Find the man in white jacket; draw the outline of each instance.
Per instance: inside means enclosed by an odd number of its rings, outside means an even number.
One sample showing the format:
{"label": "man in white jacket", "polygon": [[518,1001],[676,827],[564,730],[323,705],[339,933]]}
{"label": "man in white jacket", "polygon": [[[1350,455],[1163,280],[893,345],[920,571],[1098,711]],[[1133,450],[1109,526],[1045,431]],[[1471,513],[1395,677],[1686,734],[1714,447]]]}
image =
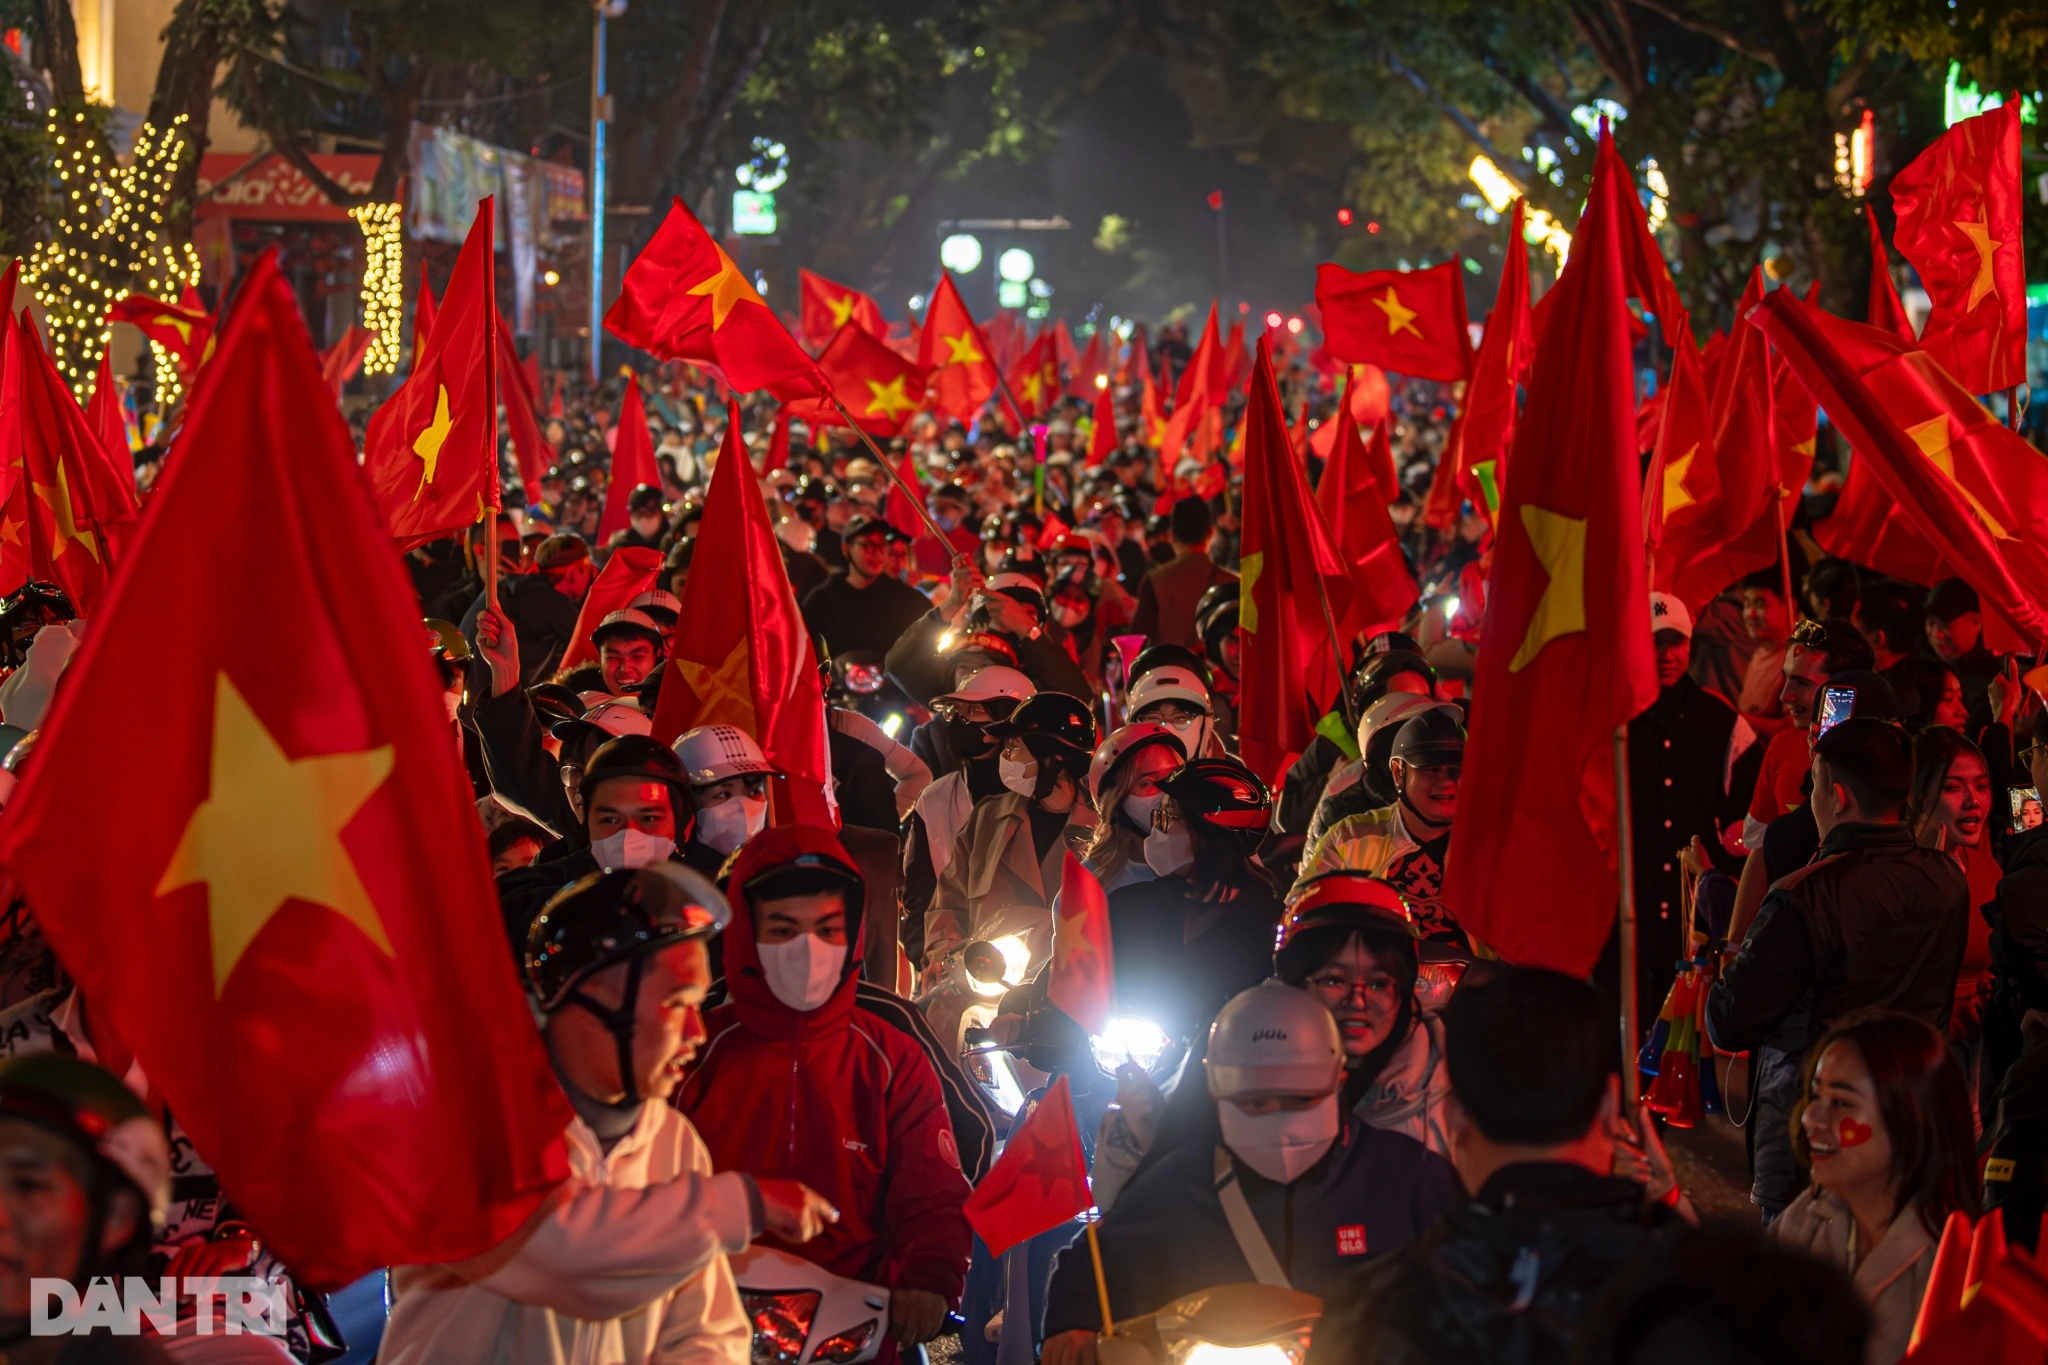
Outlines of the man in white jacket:
{"label": "man in white jacket", "polygon": [[698,1009],[712,981],[704,942],[730,919],[725,899],[702,877],[675,864],[591,874],[556,893],[532,925],[524,958],[527,985],[541,1014],[550,1057],[576,1114],[566,1133],[571,1176],[505,1243],[465,1263],[394,1269],[395,1304],[379,1352],[383,1365],[641,1365],[653,1362],[747,1365],[751,1333],[726,1258],[766,1231],[788,1242],[806,1241],[839,1216],[825,1199],[796,1181],[757,1180],[738,1172],[715,1173],[697,1132],[667,1101],[705,1036]]}

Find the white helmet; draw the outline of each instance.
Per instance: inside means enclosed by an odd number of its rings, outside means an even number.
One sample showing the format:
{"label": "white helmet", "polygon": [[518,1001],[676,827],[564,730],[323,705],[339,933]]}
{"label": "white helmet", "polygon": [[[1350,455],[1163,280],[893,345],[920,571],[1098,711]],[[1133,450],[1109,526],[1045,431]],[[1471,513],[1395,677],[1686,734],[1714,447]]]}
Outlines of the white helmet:
{"label": "white helmet", "polygon": [[605,696],[583,714],[582,721],[595,725],[614,737],[625,735],[647,735],[651,733],[651,720],[634,699]]}
{"label": "white helmet", "polygon": [[1088,773],[1088,789],[1092,800],[1099,802],[1101,798],[1101,786],[1111,771],[1125,756],[1150,743],[1167,744],[1182,762],[1187,758],[1185,743],[1176,731],[1163,725],[1147,722],[1137,722],[1117,728],[1095,749]]}
{"label": "white helmet", "polygon": [[1341,1081],[1344,1055],[1338,1028],[1329,1011],[1315,998],[1275,977],[1232,998],[1218,1014],[1210,1029],[1205,1062],[1209,1091],[1213,1099],[1246,1099],[1277,1095],[1326,1095],[1334,1092]]}
{"label": "white helmet", "polygon": [[1211,709],[1210,693],[1200,678],[1193,670],[1184,667],[1165,665],[1148,670],[1131,689],[1126,700],[1126,714],[1135,717],[1150,705],[1169,700],[1181,701],[1206,713]]}
{"label": "white helmet", "polygon": [[1425,711],[1447,704],[1427,695],[1404,692],[1393,692],[1383,696],[1368,706],[1359,723],[1356,734],[1360,754],[1364,755],[1374,734],[1384,728],[1391,726],[1397,729],[1405,721]]}
{"label": "white helmet", "polygon": [[735,726],[716,724],[694,728],[679,736],[672,747],[683,766],[689,783],[696,788],[746,774],[774,772],[753,737]]}
{"label": "white helmet", "polygon": [[934,701],[984,702],[995,699],[1010,698],[1020,702],[1035,697],[1037,689],[1028,677],[1016,669],[999,665],[992,665],[978,670],[970,675],[951,692],[938,697]]}

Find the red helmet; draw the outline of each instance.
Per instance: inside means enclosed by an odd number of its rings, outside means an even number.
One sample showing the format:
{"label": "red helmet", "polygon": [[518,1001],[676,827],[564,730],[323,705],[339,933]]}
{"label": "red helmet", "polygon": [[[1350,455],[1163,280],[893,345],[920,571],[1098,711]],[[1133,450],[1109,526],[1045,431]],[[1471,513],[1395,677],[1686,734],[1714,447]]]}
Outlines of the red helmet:
{"label": "red helmet", "polygon": [[1324,928],[1391,931],[1415,940],[1421,931],[1405,898],[1391,884],[1360,871],[1333,871],[1313,878],[1306,885],[1305,892],[1289,906],[1276,932],[1276,955],[1284,956],[1288,947],[1302,932]]}

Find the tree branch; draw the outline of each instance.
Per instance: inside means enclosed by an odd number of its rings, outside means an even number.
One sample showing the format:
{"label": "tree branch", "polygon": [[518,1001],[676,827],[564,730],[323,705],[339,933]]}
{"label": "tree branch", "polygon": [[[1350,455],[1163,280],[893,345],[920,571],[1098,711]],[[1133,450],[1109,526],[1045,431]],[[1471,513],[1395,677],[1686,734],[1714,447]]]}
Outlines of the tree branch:
{"label": "tree branch", "polygon": [[1777,54],[1768,47],[1748,41],[1733,31],[1698,18],[1668,0],[1627,0],[1627,2],[1656,14],[1681,27],[1710,38],[1728,49],[1776,69],[1780,66]]}
{"label": "tree branch", "polygon": [[674,181],[686,197],[702,176],[716,145],[717,137],[745,85],[764,57],[773,31],[772,24],[764,20],[757,25],[751,42],[735,61],[718,93],[696,121],[690,148]]}

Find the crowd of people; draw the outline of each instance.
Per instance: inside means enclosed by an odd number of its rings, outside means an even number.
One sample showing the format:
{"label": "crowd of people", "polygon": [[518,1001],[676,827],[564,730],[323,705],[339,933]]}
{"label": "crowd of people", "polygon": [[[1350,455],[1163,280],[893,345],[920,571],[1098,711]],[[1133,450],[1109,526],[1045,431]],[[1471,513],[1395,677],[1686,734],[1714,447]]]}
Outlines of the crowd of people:
{"label": "crowd of people", "polygon": [[[1163,462],[1133,386],[1117,385],[1118,439],[1090,461],[1094,395],[1073,395],[1028,425],[993,404],[974,425],[921,416],[880,455],[842,429],[781,431],[771,402],[747,403],[737,448],[710,379],[677,365],[642,378],[660,484],[608,489],[620,388],[559,383],[546,478],[520,489],[508,455],[504,513],[405,555],[496,872],[510,952],[570,1106],[570,1180],[511,1241],[471,1263],[393,1268],[385,1362],[670,1361],[844,1365],[905,1355],[1095,1365],[1101,1330],[1225,1283],[1292,1287],[1324,1302],[1307,1354],[1321,1362],[1652,1360],[1872,1362],[1903,1356],[1948,1215],[2000,1209],[2012,1242],[2035,1244],[2048,1170],[2048,837],[2040,833],[2048,717],[2019,660],[1988,651],[1977,597],[1961,579],[1911,586],[1820,554],[1802,510],[1780,567],[1740,580],[1699,611],[1660,593],[1649,601],[1661,694],[1628,728],[1638,1016],[1647,1030],[1682,975],[1704,970],[1705,1067],[1748,1140],[1755,1218],[1703,1223],[1663,1146],[1666,1112],[1630,1104],[1618,1020],[1619,949],[1587,981],[1500,961],[1460,926],[1442,891],[1451,840],[1488,838],[1457,819],[1488,509],[1424,510],[1460,397],[1449,385],[1397,384],[1387,420],[1402,492],[1391,510],[1420,593],[1400,625],[1346,641],[1348,682],[1287,772],[1256,772],[1238,757],[1238,497],[1227,460]],[[328,1361],[346,1348],[321,1296],[298,1289],[141,1076],[131,1048],[70,982],[17,899],[0,963],[0,1320],[25,1320],[30,1275],[260,1275],[290,1290],[289,1331],[233,1358]],[[654,707],[693,574],[706,490],[721,448],[746,450],[824,680],[838,828],[777,821],[763,736],[723,723],[656,740]],[[997,1258],[964,1211],[1002,1143],[1060,1077],[1077,1113],[1100,1223],[1062,1225]],[[35,584],[0,607],[9,792],[76,641],[69,602]],[[1107,892],[1118,1019],[1094,1038],[1054,1002],[1056,905],[1071,855]],[[598,572],[627,548],[660,556],[654,585],[592,625],[581,610]],[[1303,356],[1280,379],[1303,435],[1332,420],[1338,389]],[[801,1299],[871,1309],[828,1340]],[[1183,331],[1144,338],[1158,370],[1187,363]],[[606,499],[623,491],[629,524],[600,537]],[[156,1360],[148,1339],[87,1358]],[[227,1339],[170,1339],[198,1359]]]}

